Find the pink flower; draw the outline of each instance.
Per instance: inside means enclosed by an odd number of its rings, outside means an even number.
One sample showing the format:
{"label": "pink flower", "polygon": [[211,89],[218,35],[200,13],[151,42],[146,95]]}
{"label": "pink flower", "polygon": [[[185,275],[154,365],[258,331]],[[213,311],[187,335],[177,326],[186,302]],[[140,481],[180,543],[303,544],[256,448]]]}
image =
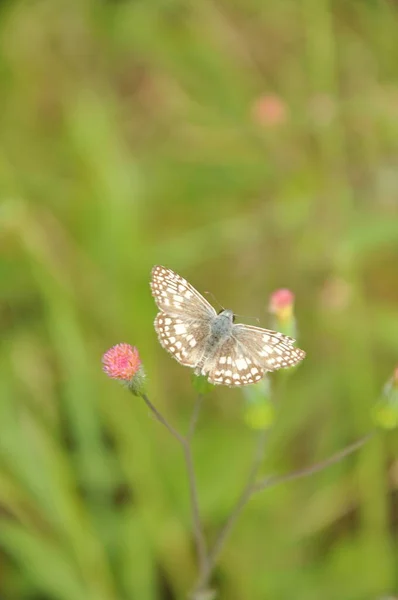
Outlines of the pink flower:
{"label": "pink flower", "polygon": [[252,106],[252,116],[255,122],[266,127],[277,126],[287,121],[287,107],[284,101],[276,95],[270,94],[265,94],[257,99]]}
{"label": "pink flower", "polygon": [[271,294],[268,307],[269,312],[273,315],[273,327],[277,330],[282,332],[294,338],[297,336],[296,325],[296,321],[294,315],[294,303],[295,297],[292,291],[282,287]]}
{"label": "pink flower", "polygon": [[269,306],[269,312],[275,315],[282,320],[286,320],[287,317],[291,317],[293,312],[294,300],[294,294],[289,289],[281,288],[272,293],[270,297]]}
{"label": "pink flower", "polygon": [[103,355],[102,360],[104,372],[110,377],[116,379],[129,382],[136,376],[140,369],[141,365],[141,360],[137,349],[126,343],[121,343],[112,347]]}

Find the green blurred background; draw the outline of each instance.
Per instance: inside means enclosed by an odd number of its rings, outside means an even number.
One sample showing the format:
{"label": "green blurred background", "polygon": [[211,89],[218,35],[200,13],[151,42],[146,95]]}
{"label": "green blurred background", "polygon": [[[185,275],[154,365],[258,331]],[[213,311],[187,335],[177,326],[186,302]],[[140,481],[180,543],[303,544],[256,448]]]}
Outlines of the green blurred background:
{"label": "green blurred background", "polygon": [[[295,291],[300,344],[308,357],[284,384],[261,472],[281,473],[321,460],[372,429],[370,410],[398,360],[397,262],[398,256],[398,4],[385,0],[224,0],[7,1],[0,3],[1,144],[0,148],[1,222],[0,493],[0,599],[5,600],[167,600],[185,598],[197,575],[186,477],[180,448],[148,412],[145,404],[101,373],[101,353],[118,341],[136,344],[147,369],[149,397],[178,429],[185,432],[194,401],[189,372],[161,350],[152,325],[156,311],[148,285],[153,264],[166,264],[253,324],[271,325],[267,309],[269,294],[281,285]],[[397,545],[398,499],[397,437],[393,432],[379,435],[349,459],[305,480],[287,483],[255,497],[242,515],[225,548],[213,579],[221,600],[378,600],[398,593]],[[206,534],[212,541],[238,496],[248,472],[256,433],[245,423],[242,391],[217,388],[206,398],[193,446]]]}

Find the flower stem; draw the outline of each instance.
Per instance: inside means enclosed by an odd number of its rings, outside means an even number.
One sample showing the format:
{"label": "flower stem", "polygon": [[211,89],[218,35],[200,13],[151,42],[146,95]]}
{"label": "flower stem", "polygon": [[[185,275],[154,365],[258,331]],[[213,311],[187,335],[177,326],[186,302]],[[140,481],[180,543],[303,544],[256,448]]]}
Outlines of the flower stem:
{"label": "flower stem", "polygon": [[256,483],[255,480],[258,473],[263,455],[266,438],[264,431],[260,436],[250,473],[246,483],[235,505],[220,532],[209,554],[207,564],[205,569],[199,577],[195,586],[192,598],[200,597],[200,593],[206,589],[213,571],[215,567],[226,540],[239,516],[253,495],[278,484],[309,476],[325,469],[330,466],[339,462],[362,447],[373,437],[375,432],[369,433],[323,461],[317,463],[284,475],[278,475],[264,478]]}
{"label": "flower stem", "polygon": [[187,436],[185,437],[178,432],[166,419],[151,402],[146,394],[142,394],[142,398],[155,417],[169,432],[178,442],[182,447],[188,478],[193,530],[198,560],[200,577],[207,569],[207,565],[208,561],[206,543],[200,516],[197,486],[193,462],[191,446],[191,441],[197,422],[202,401],[202,394],[198,395],[191,419]]}
{"label": "flower stem", "polygon": [[208,557],[206,568],[198,579],[194,589],[193,598],[208,586],[209,580],[227,538],[239,516],[251,497],[255,488],[255,481],[264,455],[265,445],[268,431],[262,430],[259,435],[251,467],[247,481],[238,499],[227,520],[221,530]]}
{"label": "flower stem", "polygon": [[184,437],[171,425],[168,422],[151,402],[144,392],[141,396],[148,407],[154,415],[157,420],[163,425],[164,425],[169,432],[179,443],[183,445],[185,441]]}
{"label": "flower stem", "polygon": [[190,421],[190,422],[187,435],[186,434],[186,439],[190,441],[192,438],[196,428],[200,411],[202,404],[203,398],[204,398],[203,394],[199,393],[197,396],[195,404]]}
{"label": "flower stem", "polygon": [[276,485],[282,483],[306,477],[323,470],[328,467],[339,462],[347,456],[353,453],[359,449],[365,444],[374,436],[375,432],[372,431],[364,436],[328,458],[322,461],[301,469],[285,474],[267,477],[259,481],[253,488],[253,493],[258,493]]}

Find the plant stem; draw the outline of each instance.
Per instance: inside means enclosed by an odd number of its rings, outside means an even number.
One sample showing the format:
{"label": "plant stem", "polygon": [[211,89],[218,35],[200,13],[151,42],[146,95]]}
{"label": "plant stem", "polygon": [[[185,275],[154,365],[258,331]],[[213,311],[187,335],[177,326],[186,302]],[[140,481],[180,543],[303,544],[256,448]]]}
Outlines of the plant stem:
{"label": "plant stem", "polygon": [[248,502],[253,493],[255,486],[255,482],[264,454],[265,443],[267,438],[267,430],[262,430],[259,435],[252,464],[247,481],[235,505],[220,532],[209,555],[206,567],[199,577],[194,589],[194,597],[207,587],[211,575],[224,545],[225,541],[242,511]]}
{"label": "plant stem", "polygon": [[190,441],[191,441],[192,438],[196,428],[200,411],[202,404],[203,398],[204,398],[203,394],[199,393],[197,396],[195,404],[190,421],[187,436],[186,434],[186,439]]}
{"label": "plant stem", "polygon": [[192,519],[193,530],[198,558],[199,570],[200,577],[207,569],[207,565],[208,561],[206,544],[201,521],[199,508],[198,495],[195,473],[193,463],[191,447],[191,439],[195,429],[197,422],[202,401],[202,394],[198,395],[191,419],[187,436],[185,437],[178,432],[165,418],[152,403],[149,399],[146,394],[142,394],[142,398],[155,417],[169,432],[178,442],[182,447],[188,478]]}
{"label": "plant stem", "polygon": [[146,394],[143,393],[141,396],[148,407],[154,415],[159,422],[166,427],[169,432],[180,444],[184,445],[185,441],[185,438],[171,425],[168,422],[157,409],[152,403],[149,399]]}
{"label": "plant stem", "polygon": [[323,470],[328,467],[341,461],[342,459],[358,450],[374,436],[375,432],[371,432],[369,433],[323,461],[314,464],[304,468],[285,474],[267,477],[259,481],[253,488],[253,493],[258,493],[262,491],[278,484],[306,477]]}
{"label": "plant stem", "polygon": [[371,432],[323,461],[302,469],[297,470],[287,474],[267,477],[256,483],[254,483],[261,463],[261,459],[264,451],[265,438],[264,431],[262,436],[259,440],[258,446],[249,477],[245,486],[233,509],[218,536],[208,558],[207,567],[199,577],[194,589],[193,598],[200,597],[200,593],[207,588],[209,581],[225,542],[233,527],[237,519],[253,495],[278,484],[309,476],[326,468],[340,461],[347,456],[358,450],[363,446],[374,436],[375,432]]}

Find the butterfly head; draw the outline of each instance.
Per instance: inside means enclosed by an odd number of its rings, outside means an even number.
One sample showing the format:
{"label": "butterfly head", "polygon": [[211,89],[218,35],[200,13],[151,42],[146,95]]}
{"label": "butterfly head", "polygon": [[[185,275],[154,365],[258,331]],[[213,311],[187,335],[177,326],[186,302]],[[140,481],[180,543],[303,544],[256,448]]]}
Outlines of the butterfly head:
{"label": "butterfly head", "polygon": [[228,309],[224,309],[218,312],[218,316],[223,316],[223,318],[232,322],[233,324],[235,321],[235,316],[232,310]]}
{"label": "butterfly head", "polygon": [[214,319],[211,326],[212,338],[211,337],[212,343],[215,343],[222,339],[226,339],[231,335],[233,327],[233,322],[234,316],[233,311],[227,309],[220,312]]}

